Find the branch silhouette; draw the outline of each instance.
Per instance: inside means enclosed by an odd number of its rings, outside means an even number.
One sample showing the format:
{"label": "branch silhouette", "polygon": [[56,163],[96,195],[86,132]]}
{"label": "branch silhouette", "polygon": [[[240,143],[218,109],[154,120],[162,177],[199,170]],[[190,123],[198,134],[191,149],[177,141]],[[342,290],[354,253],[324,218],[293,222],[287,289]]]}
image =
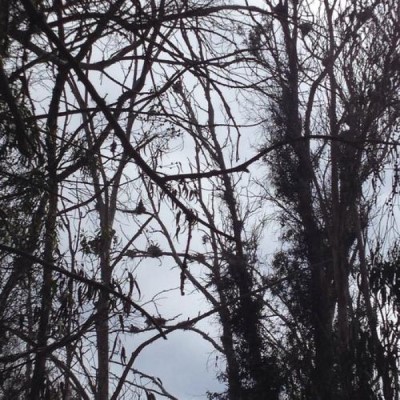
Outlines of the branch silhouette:
{"label": "branch silhouette", "polygon": [[363,148],[359,145],[370,144],[378,144],[395,146],[399,146],[400,142],[396,141],[376,140],[368,140],[360,141],[347,139],[340,137],[336,137],[325,135],[310,135],[308,136],[298,137],[280,141],[264,149],[248,160],[243,163],[231,168],[228,168],[224,170],[212,170],[205,172],[167,175],[162,178],[163,182],[176,181],[190,179],[197,179],[208,178],[232,173],[243,172],[250,172],[248,168],[253,164],[261,159],[271,152],[284,146],[313,139],[324,139],[324,140],[340,142],[351,145],[358,148]]}

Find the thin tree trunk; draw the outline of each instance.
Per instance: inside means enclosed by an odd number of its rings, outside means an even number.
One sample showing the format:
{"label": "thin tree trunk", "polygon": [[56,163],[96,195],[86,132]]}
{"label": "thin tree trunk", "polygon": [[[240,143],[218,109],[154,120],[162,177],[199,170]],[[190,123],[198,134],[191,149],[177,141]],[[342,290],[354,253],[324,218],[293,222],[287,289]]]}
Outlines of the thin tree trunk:
{"label": "thin tree trunk", "polygon": [[[49,197],[47,214],[45,224],[44,248],[43,257],[44,261],[49,264],[54,264],[54,251],[56,247],[58,194],[57,165],[56,151],[57,135],[57,117],[61,95],[67,75],[67,69],[62,69],[57,76],[49,109],[49,115],[47,123],[48,134],[46,139],[47,153],[47,172],[48,174],[47,187]],[[49,333],[49,321],[51,312],[53,295],[52,290],[53,285],[52,272],[50,268],[44,268],[41,296],[41,308],[37,341],[38,350],[35,359],[35,364],[31,384],[30,400],[39,400],[45,391],[46,363],[47,355],[45,351],[47,344]]]}
{"label": "thin tree trunk", "polygon": [[[35,365],[31,383],[30,400],[38,400],[42,399],[45,388],[46,370],[46,363],[47,355],[45,351],[47,344],[49,333],[49,321],[52,305],[52,270],[49,268],[43,268],[43,278],[41,294],[41,307],[39,325],[37,336],[37,346],[38,348],[35,359]],[[49,208],[47,218],[45,225],[45,244],[43,258],[46,263],[53,264],[54,260],[53,256],[56,239],[56,220],[58,198],[57,191],[57,182],[54,180],[55,185],[50,185]]]}

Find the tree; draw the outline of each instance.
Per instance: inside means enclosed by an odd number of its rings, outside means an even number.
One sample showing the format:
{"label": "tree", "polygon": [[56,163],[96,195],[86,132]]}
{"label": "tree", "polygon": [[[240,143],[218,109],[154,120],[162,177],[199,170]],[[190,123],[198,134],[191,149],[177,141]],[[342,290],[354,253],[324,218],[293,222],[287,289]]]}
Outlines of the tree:
{"label": "tree", "polygon": [[[171,122],[175,117],[165,112],[166,93],[178,93],[180,81],[188,73],[200,80],[203,69],[199,67],[189,39],[194,34],[203,35],[198,19],[208,21],[209,16],[226,8],[223,4],[211,7],[205,3],[139,2],[132,4],[121,1],[88,4],[77,2],[67,4],[42,2],[35,4],[28,0],[10,6],[2,15],[7,27],[0,37],[6,66],[3,72],[2,95],[16,126],[14,149],[41,166],[39,211],[31,225],[36,234],[27,248],[15,243],[2,243],[3,252],[21,258],[27,265],[24,270],[35,288],[35,310],[29,324],[21,324],[21,332],[16,333],[13,318],[5,326],[5,330],[27,346],[29,350],[2,357],[2,362],[12,369],[22,357],[27,357],[29,366],[26,370],[27,390],[31,399],[56,396],[106,399],[110,394],[110,381],[115,383],[114,399],[127,387],[127,376],[140,350],[162,335],[161,318],[154,317],[129,298],[140,289],[132,270],[123,270],[127,257],[133,259],[136,251],[130,248],[138,238],[148,237],[146,257],[160,257],[160,250],[150,234],[151,222],[163,223],[159,208],[170,202],[176,217],[183,214],[190,231],[196,223],[224,236],[213,222],[202,219],[190,204],[157,169],[180,133]],[[132,333],[142,332],[145,317],[160,333],[132,352],[130,359],[121,339],[129,326]],[[15,81],[32,109],[32,116],[21,116],[21,110],[11,89]],[[235,61],[235,53],[229,53],[218,59],[201,61],[219,69]],[[137,231],[131,236],[116,226],[128,214],[137,226]],[[30,120],[37,124],[38,148],[24,125]],[[5,299],[17,290],[16,282],[11,279],[2,292]],[[121,378],[111,375],[111,363],[116,363],[116,357],[124,371]],[[88,352],[90,335],[95,331],[97,350],[94,356]],[[20,301],[11,308],[17,314],[26,315]],[[188,249],[181,260],[183,287]],[[245,295],[242,301],[248,305],[252,315],[253,301]],[[146,207],[156,199],[155,209],[149,214]],[[249,329],[247,341],[258,340]],[[241,290],[244,295],[250,289],[247,282]],[[176,329],[188,329],[186,324],[176,324]],[[187,47],[182,51],[180,42],[182,37]],[[19,279],[20,270],[16,267],[14,276]],[[106,83],[93,85],[101,77]],[[172,124],[165,133],[163,124]],[[23,294],[24,302],[32,297]],[[250,357],[258,357],[258,349]],[[112,92],[108,92],[108,85],[113,85]],[[236,246],[242,246],[239,238]]]}
{"label": "tree", "polygon": [[[205,295],[214,306],[218,305],[218,315],[221,325],[221,342],[227,365],[224,377],[228,384],[227,399],[254,399],[267,395],[271,398],[277,398],[279,391],[279,373],[274,362],[274,357],[264,352],[260,329],[262,320],[262,293],[257,293],[259,286],[259,273],[257,272],[255,256],[257,243],[251,236],[251,204],[243,205],[236,187],[242,178],[236,179],[226,172],[236,148],[235,137],[238,133],[236,119],[228,106],[222,93],[217,90],[217,95],[213,96],[213,90],[216,86],[212,71],[206,66],[202,68],[204,78],[200,80],[200,89],[193,94],[186,88],[181,85],[176,92],[175,101],[183,104],[182,112],[189,116],[185,128],[192,138],[196,156],[190,166],[193,172],[192,179],[182,184],[185,191],[195,196],[211,227],[221,223],[222,231],[229,234],[230,238],[222,238],[212,229],[204,233],[202,241],[207,250],[207,256],[196,259],[208,268],[209,274],[206,286],[210,288]],[[205,96],[207,104],[204,120],[196,116],[193,105],[197,96]],[[215,179],[209,179],[204,183],[195,175],[207,172],[206,169],[222,171]],[[218,127],[233,128],[236,132],[230,133],[228,137],[230,144],[226,144],[226,138],[221,142]],[[223,106],[225,123],[218,121],[216,110],[219,105]],[[197,36],[197,44],[200,54],[206,54],[204,41]],[[189,226],[188,245],[192,233]],[[219,223],[219,212],[222,219]],[[182,264],[183,270],[188,267]]]}
{"label": "tree", "polygon": [[[267,196],[281,209],[280,219],[283,229],[282,240],[287,243],[287,251],[276,255],[274,266],[278,275],[287,274],[292,277],[283,283],[278,292],[294,324],[306,333],[307,342],[313,346],[313,353],[308,353],[306,374],[312,383],[295,383],[303,386],[298,395],[316,398],[377,398],[381,389],[385,398],[394,398],[394,383],[381,341],[369,285],[367,246],[365,239],[372,222],[372,211],[377,197],[377,182],[385,165],[391,162],[390,152],[397,140],[398,114],[398,71],[392,67],[398,56],[396,49],[399,37],[396,18],[392,13],[395,4],[384,3],[334,5],[325,1],[318,11],[312,12],[308,2],[283,2],[280,11],[269,4],[276,17],[258,21],[248,37],[258,66],[269,83],[258,89],[265,104],[267,146],[283,142],[270,157],[266,157],[273,189]],[[376,373],[382,381],[382,386],[378,389],[373,378]],[[366,358],[376,368],[373,372],[367,367]],[[364,348],[367,335],[371,347]],[[300,343],[294,343],[297,352]]]}
{"label": "tree", "polygon": [[[399,110],[398,17],[394,2],[323,4],[317,10],[307,1],[266,2],[265,8],[226,2],[122,1],[32,2],[25,0],[2,7],[0,35],[0,82],[1,140],[0,163],[2,238],[0,295],[1,395],[25,398],[101,399],[175,397],[159,379],[138,368],[138,359],[147,347],[176,333],[195,334],[210,344],[223,361],[219,378],[226,384],[226,393],[208,393],[214,399],[353,398],[398,398],[396,332],[392,315],[397,305],[396,246],[378,258],[384,238],[371,232],[379,187],[385,187],[383,171],[396,157]],[[164,305],[176,292],[187,297],[193,292],[204,297],[209,308],[184,317],[166,311]],[[282,248],[271,261],[263,259],[263,237],[267,236],[271,204],[279,209]],[[143,274],[159,263],[154,287],[143,291]],[[201,321],[217,320],[220,332],[216,337],[198,326]],[[261,126],[265,133],[262,146],[250,135]],[[168,274],[174,274],[175,287],[167,286]],[[241,110],[251,107],[252,113],[247,121]],[[248,120],[261,115],[262,123]],[[15,376],[24,375],[17,386]]]}

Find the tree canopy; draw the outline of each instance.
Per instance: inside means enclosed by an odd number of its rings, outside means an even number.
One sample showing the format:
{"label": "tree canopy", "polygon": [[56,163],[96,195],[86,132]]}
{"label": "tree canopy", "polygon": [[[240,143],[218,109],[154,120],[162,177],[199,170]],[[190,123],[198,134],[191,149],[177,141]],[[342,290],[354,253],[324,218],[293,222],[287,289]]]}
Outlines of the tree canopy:
{"label": "tree canopy", "polygon": [[[224,387],[219,393],[204,387],[204,398],[219,400],[302,399],[329,400],[400,399],[398,333],[400,295],[398,223],[400,88],[400,6],[396,0],[319,1],[304,0],[228,1],[25,0],[0,0],[0,399],[177,399],[173,384],[140,367],[139,357],[145,357],[147,349],[179,332],[182,341],[194,335],[208,346],[216,361],[215,375]],[[161,360],[168,369],[174,360]]]}

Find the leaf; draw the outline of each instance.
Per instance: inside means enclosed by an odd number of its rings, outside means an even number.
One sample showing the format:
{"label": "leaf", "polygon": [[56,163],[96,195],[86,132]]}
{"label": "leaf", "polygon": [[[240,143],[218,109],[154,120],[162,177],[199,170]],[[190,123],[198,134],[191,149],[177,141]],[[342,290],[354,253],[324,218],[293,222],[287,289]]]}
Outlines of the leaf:
{"label": "leaf", "polygon": [[141,297],[141,293],[140,288],[136,280],[134,280],[134,283],[138,291],[139,297]]}
{"label": "leaf", "polygon": [[178,236],[178,235],[181,229],[181,226],[179,225],[178,224],[174,238],[176,238],[177,240]]}
{"label": "leaf", "polygon": [[182,212],[183,211],[179,210],[176,215],[176,224],[179,225],[180,219]]}
{"label": "leaf", "polygon": [[122,364],[124,364],[125,366],[126,362],[126,352],[124,347],[122,347],[121,352],[121,360]]}
{"label": "leaf", "polygon": [[89,301],[92,299],[93,294],[94,290],[91,285],[88,285],[87,288],[88,288],[87,293],[87,297]]}
{"label": "leaf", "polygon": [[189,200],[191,201],[195,198],[197,194],[196,190],[192,189],[191,188],[189,195]]}
{"label": "leaf", "polygon": [[112,355],[116,352],[115,351],[117,344],[118,339],[118,335],[117,335],[114,340],[114,341],[111,353]]}
{"label": "leaf", "polygon": [[82,301],[83,298],[82,293],[82,286],[79,286],[78,289],[78,302],[80,307],[82,307],[83,302]]}
{"label": "leaf", "polygon": [[131,272],[128,272],[129,284],[129,296],[131,296],[133,291],[134,286],[134,282],[135,280]]}

